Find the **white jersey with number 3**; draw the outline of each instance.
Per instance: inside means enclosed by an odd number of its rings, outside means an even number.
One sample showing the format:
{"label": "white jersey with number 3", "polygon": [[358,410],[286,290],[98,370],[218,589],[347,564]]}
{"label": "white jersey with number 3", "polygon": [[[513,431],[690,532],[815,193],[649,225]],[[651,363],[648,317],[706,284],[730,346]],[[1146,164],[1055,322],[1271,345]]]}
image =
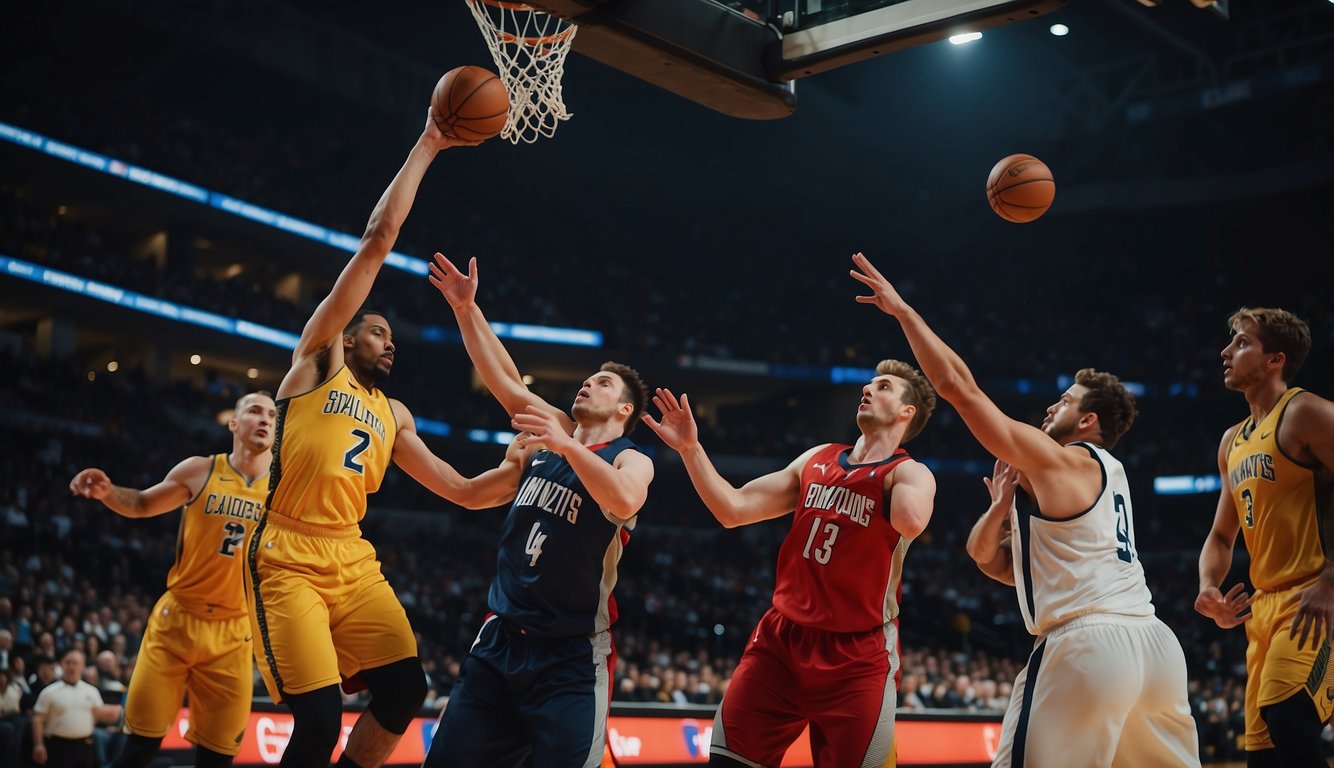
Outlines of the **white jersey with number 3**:
{"label": "white jersey with number 3", "polygon": [[1128,482],[1122,464],[1103,449],[1085,442],[1071,443],[1085,449],[1099,462],[1102,472],[1102,492],[1088,510],[1066,519],[1047,518],[1021,495],[1012,514],[1011,546],[1020,608],[1030,633],[1040,636],[1074,618],[1092,614],[1111,614],[1127,616],[1153,616],[1154,609],[1135,541],[1133,511]]}

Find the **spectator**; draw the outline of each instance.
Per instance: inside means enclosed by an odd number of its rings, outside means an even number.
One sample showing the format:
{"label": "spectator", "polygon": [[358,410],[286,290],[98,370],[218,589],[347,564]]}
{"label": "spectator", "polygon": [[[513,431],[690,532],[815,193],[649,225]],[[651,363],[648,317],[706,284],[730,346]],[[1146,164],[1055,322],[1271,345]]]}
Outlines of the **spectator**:
{"label": "spectator", "polygon": [[93,737],[97,723],[114,721],[120,717],[121,709],[119,705],[103,703],[100,693],[81,679],[86,662],[81,651],[69,649],[61,659],[62,674],[59,680],[43,689],[35,704],[33,718],[33,762],[48,768],[92,768],[95,754]]}

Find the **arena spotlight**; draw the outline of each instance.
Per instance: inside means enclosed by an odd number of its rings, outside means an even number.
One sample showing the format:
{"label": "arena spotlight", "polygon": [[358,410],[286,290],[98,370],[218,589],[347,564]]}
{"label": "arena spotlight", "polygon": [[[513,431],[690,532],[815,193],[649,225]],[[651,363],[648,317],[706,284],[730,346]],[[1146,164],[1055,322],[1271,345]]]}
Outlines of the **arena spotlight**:
{"label": "arena spotlight", "polygon": [[534,382],[534,376],[526,374],[522,376],[523,384],[531,386]]}
{"label": "arena spotlight", "polygon": [[202,357],[198,354],[192,354],[189,359],[190,363],[193,365],[199,365],[202,361]]}
{"label": "arena spotlight", "polygon": [[951,44],[960,45],[981,39],[983,33],[979,32],[968,32],[951,36],[948,39]]}
{"label": "arena spotlight", "polygon": [[248,379],[255,379],[258,377],[259,373],[257,369],[252,367],[247,370],[246,374]]}
{"label": "arena spotlight", "polygon": [[107,372],[115,372],[119,369],[119,364],[117,360],[112,360],[107,363],[106,368]]}
{"label": "arena spotlight", "polygon": [[[1050,33],[1055,36],[1064,36],[1069,33],[1069,29],[1067,25],[1059,23],[1052,25],[1049,29]],[[1334,3],[1334,0],[1330,1]]]}

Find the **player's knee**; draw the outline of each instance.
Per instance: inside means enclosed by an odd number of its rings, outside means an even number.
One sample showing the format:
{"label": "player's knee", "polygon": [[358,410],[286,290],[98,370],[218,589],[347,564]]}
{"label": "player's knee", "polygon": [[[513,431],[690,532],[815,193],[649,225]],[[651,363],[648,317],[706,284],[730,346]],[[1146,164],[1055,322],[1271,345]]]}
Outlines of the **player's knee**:
{"label": "player's knee", "polygon": [[294,724],[291,738],[282,758],[283,768],[292,768],[296,766],[317,766],[325,768],[341,734],[342,718],[342,701],[337,684],[306,693],[285,696],[285,701],[293,713]]}
{"label": "player's knee", "polygon": [[1320,746],[1320,735],[1323,725],[1313,704],[1305,695],[1298,693],[1278,703],[1261,708],[1260,713],[1270,733],[1271,738],[1280,756],[1296,748],[1314,748]]}
{"label": "player's knee", "polygon": [[392,733],[401,734],[405,732],[413,719],[419,712],[427,692],[426,678],[419,658],[411,657],[363,672],[372,696],[367,708],[384,729]]}
{"label": "player's knee", "polygon": [[162,737],[150,737],[131,734],[125,740],[123,748],[112,768],[146,768],[159,753]]}

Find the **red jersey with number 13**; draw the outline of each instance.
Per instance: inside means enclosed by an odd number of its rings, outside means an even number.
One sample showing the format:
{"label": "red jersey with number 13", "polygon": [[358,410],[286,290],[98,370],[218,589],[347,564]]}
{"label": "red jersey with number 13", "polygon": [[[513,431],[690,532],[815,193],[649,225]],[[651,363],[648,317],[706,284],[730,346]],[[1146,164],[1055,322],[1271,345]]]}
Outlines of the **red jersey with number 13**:
{"label": "red jersey with number 13", "polygon": [[800,494],[791,529],[779,551],[773,606],[782,615],[798,624],[836,632],[858,632],[880,627],[898,616],[904,556],[910,541],[893,528],[889,518],[889,498],[884,492],[884,477],[910,456],[901,448],[882,462],[854,465],[847,460],[852,446],[831,443],[817,451],[802,468]]}

